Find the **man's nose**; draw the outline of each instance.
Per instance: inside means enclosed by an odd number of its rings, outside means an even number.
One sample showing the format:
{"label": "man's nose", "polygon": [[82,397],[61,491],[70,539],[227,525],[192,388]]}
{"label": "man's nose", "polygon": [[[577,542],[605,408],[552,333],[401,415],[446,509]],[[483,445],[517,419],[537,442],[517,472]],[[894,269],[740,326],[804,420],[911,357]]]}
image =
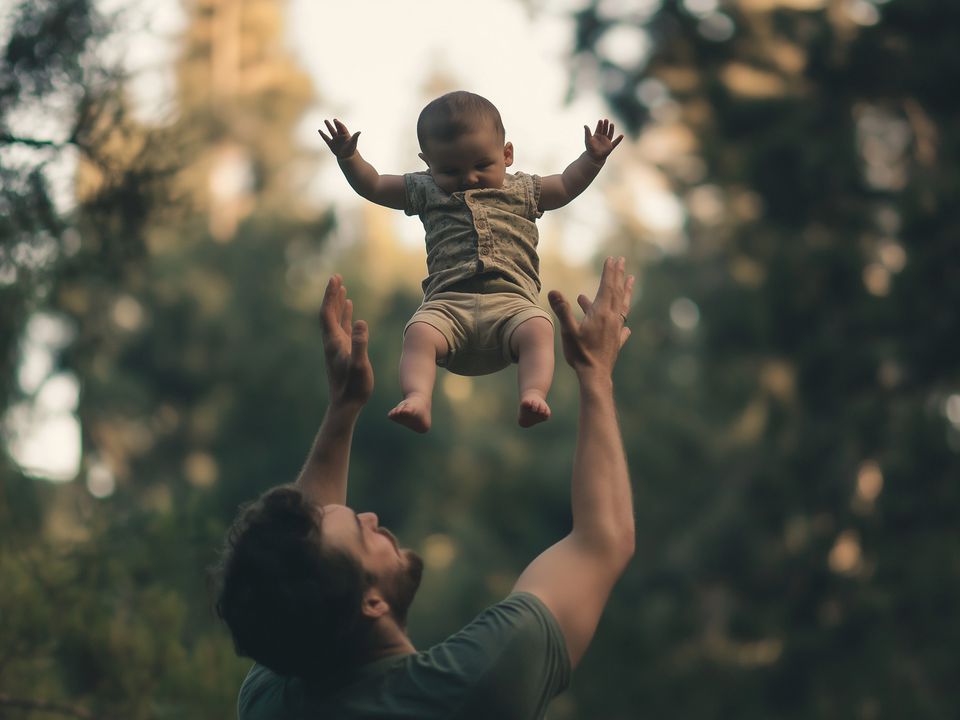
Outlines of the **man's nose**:
{"label": "man's nose", "polygon": [[374,527],[378,527],[378,517],[375,513],[371,512],[360,513],[359,516],[362,522],[369,524]]}

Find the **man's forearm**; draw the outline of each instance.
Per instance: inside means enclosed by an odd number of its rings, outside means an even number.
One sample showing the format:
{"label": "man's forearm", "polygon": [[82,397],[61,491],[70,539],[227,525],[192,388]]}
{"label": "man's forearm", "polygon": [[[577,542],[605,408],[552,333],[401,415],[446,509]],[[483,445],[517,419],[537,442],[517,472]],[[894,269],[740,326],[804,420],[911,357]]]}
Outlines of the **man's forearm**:
{"label": "man's forearm", "polygon": [[605,161],[593,159],[586,150],[564,170],[561,176],[561,180],[569,202],[583,192],[597,176]]}
{"label": "man's forearm", "polygon": [[305,463],[296,481],[302,492],[318,505],[337,504],[344,504],[346,500],[347,483],[350,453],[354,429],[362,406],[356,405],[340,405],[333,403],[328,407]]}
{"label": "man's forearm", "polygon": [[580,406],[577,445],[574,460],[572,487],[573,535],[580,542],[601,552],[623,552],[625,562],[632,553],[635,533],[632,496],[626,459],[613,396],[613,384],[609,374],[582,369],[578,374],[580,389]]}

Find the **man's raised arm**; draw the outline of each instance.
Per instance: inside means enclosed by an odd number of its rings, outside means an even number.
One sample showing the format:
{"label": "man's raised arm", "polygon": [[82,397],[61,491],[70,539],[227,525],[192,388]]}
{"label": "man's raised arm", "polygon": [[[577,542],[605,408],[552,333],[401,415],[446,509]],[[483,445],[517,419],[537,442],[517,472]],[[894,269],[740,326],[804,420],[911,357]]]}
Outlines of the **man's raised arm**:
{"label": "man's raised arm", "polygon": [[592,302],[582,295],[577,299],[586,316],[577,324],[569,304],[559,292],[551,291],[548,298],[560,322],[564,356],[576,373],[580,389],[579,422],[571,485],[573,528],[570,534],[537,557],[519,577],[513,590],[533,593],[550,609],[564,633],[572,667],[576,667],[592,639],[612,587],[623,572],[634,551],[635,533],[632,498],[627,465],[613,397],[612,371],[621,347],[631,333],[624,325],[635,278],[624,275],[625,259],[606,259],[598,292]]}
{"label": "man's raised arm", "polygon": [[339,275],[333,275],[328,283],[321,306],[322,336],[329,393],[329,403],[320,428],[296,484],[311,501],[318,505],[345,504],[350,451],[355,424],[360,412],[372,393],[374,382],[373,371],[367,355],[368,327],[364,321],[352,322],[352,302],[346,297],[346,290]]}

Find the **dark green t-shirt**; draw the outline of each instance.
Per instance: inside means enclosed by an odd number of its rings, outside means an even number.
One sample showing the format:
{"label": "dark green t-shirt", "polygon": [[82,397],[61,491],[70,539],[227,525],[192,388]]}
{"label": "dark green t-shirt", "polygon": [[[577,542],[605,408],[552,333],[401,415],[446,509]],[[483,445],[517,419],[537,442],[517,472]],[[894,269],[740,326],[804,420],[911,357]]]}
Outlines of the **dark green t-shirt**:
{"label": "dark green t-shirt", "polygon": [[528,593],[515,593],[480,614],[462,630],[427,651],[389,657],[361,667],[352,682],[330,694],[317,696],[308,690],[302,681],[277,675],[259,664],[252,668],[241,687],[238,702],[238,720],[344,720],[363,719],[472,720],[540,720],[551,699],[567,687],[571,668],[564,637],[554,617],[538,598]]}

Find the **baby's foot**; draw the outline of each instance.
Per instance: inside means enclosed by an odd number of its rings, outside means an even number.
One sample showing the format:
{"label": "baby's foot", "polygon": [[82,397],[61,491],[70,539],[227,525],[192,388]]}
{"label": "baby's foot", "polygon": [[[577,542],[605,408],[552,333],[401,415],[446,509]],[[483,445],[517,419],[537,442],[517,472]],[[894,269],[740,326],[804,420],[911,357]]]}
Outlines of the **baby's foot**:
{"label": "baby's foot", "polygon": [[411,394],[404,399],[388,413],[388,418],[419,433],[426,433],[431,427],[431,405],[430,400],[419,394]]}
{"label": "baby's foot", "polygon": [[528,391],[521,397],[518,416],[518,422],[521,427],[529,427],[550,419],[551,411],[543,395],[537,391]]}

